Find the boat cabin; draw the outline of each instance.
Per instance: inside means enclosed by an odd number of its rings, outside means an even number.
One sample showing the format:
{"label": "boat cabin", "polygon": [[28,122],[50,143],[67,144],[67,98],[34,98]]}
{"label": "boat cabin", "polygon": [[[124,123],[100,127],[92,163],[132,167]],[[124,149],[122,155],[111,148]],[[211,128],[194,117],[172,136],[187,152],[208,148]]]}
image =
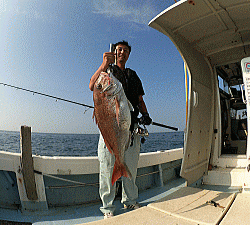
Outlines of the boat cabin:
{"label": "boat cabin", "polygon": [[169,37],[176,46],[188,68],[189,76],[189,89],[187,125],[185,133],[184,152],[181,174],[186,180],[188,185],[201,181],[208,184],[219,185],[238,186],[247,191],[250,184],[249,161],[250,151],[248,139],[248,93],[249,85],[248,81],[250,57],[250,2],[246,0],[237,1],[233,0],[222,0],[218,1],[206,0],[192,1],[183,0],[176,3],[164,11],[152,20],[149,25]]}

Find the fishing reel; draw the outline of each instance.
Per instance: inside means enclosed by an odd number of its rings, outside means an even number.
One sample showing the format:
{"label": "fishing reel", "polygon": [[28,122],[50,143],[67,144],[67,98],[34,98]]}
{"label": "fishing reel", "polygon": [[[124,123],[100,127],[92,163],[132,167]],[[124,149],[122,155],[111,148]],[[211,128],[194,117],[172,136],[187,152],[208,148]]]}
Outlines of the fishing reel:
{"label": "fishing reel", "polygon": [[139,126],[137,127],[135,131],[136,133],[137,134],[142,137],[149,136],[149,134],[147,128],[146,129],[145,125],[142,126],[145,128],[143,128]]}
{"label": "fishing reel", "polygon": [[149,134],[147,128],[146,129],[145,125],[142,126],[145,128],[140,127],[140,126],[136,128],[135,133],[139,135],[141,137],[141,141],[142,145],[146,140],[145,137],[149,136]]}
{"label": "fishing reel", "polygon": [[134,135],[136,134],[140,136],[141,137],[141,141],[142,145],[146,140],[145,137],[149,136],[149,134],[147,128],[146,129],[145,125],[142,126],[145,128],[143,128],[139,126],[137,128],[133,130],[131,138],[131,142],[130,146],[133,146]]}

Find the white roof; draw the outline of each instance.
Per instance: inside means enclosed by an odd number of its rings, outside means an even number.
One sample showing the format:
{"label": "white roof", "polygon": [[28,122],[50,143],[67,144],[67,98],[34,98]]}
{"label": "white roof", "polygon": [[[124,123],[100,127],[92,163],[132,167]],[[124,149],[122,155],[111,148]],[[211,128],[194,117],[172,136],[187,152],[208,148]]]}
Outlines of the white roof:
{"label": "white roof", "polygon": [[233,62],[240,61],[241,59],[250,55],[250,0],[219,0],[215,1],[209,0],[196,0],[192,1],[182,0],[173,5],[154,18],[148,25],[164,33],[170,37],[173,35],[178,35],[185,39],[194,48],[209,58],[212,65],[221,65]]}

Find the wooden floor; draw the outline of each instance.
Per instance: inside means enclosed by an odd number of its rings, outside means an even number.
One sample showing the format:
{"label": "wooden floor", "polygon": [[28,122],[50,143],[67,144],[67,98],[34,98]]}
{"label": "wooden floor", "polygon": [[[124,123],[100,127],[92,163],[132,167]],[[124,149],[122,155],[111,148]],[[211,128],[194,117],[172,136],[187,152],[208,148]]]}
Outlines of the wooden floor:
{"label": "wooden floor", "polygon": [[124,225],[137,224],[135,225],[144,224],[173,224],[177,225],[180,224],[191,225],[200,224],[215,225],[219,223],[227,212],[235,198],[235,193],[228,193],[222,192],[189,187],[183,187],[171,194],[167,195],[161,199],[137,210],[132,211],[128,213],[124,214],[100,221],[92,222],[87,225],[109,225]]}
{"label": "wooden floor", "polygon": [[143,207],[141,208],[133,211],[107,219],[104,219],[100,221],[98,221],[92,222],[87,224],[90,225],[132,225],[130,224],[137,225],[158,225],[167,224],[172,225],[170,224],[176,225],[180,224],[187,225],[197,225],[197,223],[185,220],[181,218],[174,217],[172,216],[157,210],[153,209],[149,207]]}
{"label": "wooden floor", "polygon": [[[250,225],[250,217],[247,216],[250,211],[250,194],[244,194],[240,193],[237,187],[234,192],[233,187],[219,186],[203,186],[200,188],[185,187],[185,182],[182,178],[170,182],[164,186],[142,192],[139,196],[139,202],[143,207],[137,210],[132,210],[124,209],[119,198],[115,200],[116,209],[114,218],[104,219],[102,214],[99,209],[101,203],[85,206],[81,206],[58,208],[43,212],[34,212],[32,213],[15,210],[0,209],[0,224],[13,224],[54,225],[61,224],[70,225],[74,224],[103,225],[129,225],[133,224],[138,225],[142,224],[147,225],[167,224],[180,225],[193,225],[197,224],[204,225],[210,224],[231,225]],[[23,221],[23,223],[18,222],[12,223],[6,221]]]}
{"label": "wooden floor", "polygon": [[234,202],[230,208],[228,212],[220,224],[221,225],[249,225],[250,223],[250,219],[249,215],[250,209],[250,194],[242,193],[239,194],[238,193]]}

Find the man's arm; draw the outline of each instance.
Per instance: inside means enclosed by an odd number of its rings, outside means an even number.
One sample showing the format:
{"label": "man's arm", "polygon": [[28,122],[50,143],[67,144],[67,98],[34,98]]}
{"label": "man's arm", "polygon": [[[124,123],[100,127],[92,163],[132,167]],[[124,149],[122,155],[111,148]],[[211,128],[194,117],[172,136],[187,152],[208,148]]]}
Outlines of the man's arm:
{"label": "man's arm", "polygon": [[145,114],[147,114],[148,113],[145,102],[144,101],[143,97],[141,94],[139,97],[139,110],[142,115]]}
{"label": "man's arm", "polygon": [[103,54],[103,61],[101,65],[91,78],[90,80],[89,87],[89,88],[92,92],[94,88],[94,85],[101,72],[105,72],[106,71],[110,64],[114,63],[115,57],[115,53],[111,52],[107,52]]}
{"label": "man's arm", "polygon": [[140,119],[140,123],[146,125],[150,125],[152,121],[152,119],[151,119],[147,110],[146,105],[143,99],[143,97],[141,94],[139,97],[139,110],[142,115],[142,117]]}

